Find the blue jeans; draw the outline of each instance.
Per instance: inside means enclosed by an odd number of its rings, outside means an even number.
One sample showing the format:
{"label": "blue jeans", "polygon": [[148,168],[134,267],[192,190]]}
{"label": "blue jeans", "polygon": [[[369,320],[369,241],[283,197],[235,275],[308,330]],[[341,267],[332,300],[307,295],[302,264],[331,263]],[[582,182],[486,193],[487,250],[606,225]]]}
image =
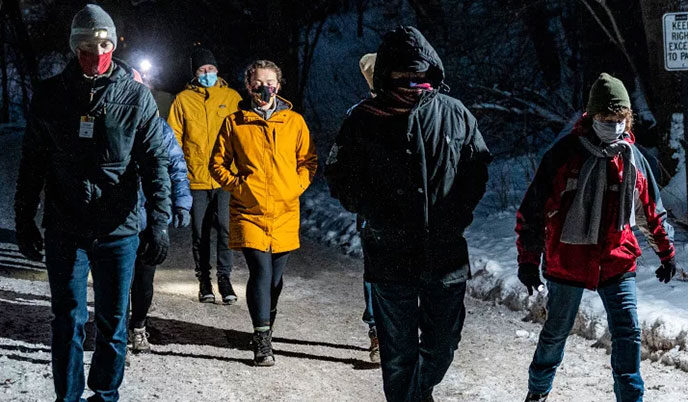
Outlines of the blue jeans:
{"label": "blue jeans", "polygon": [[[612,339],[611,363],[614,381],[614,390],[617,401],[643,401],[644,385],[640,372],[641,332],[637,315],[636,281],[634,277],[597,289],[605,308],[609,329]],[[548,393],[551,389],[556,370],[563,358],[566,340],[574,324],[584,289],[550,281],[547,284],[549,292],[547,304],[547,315],[529,371],[529,391],[535,393]]]}
{"label": "blue jeans", "polygon": [[373,313],[372,300],[372,291],[370,282],[364,281],[364,288],[365,308],[363,314],[362,319],[364,323],[368,324],[369,328],[375,327],[375,321]]}
{"label": "blue jeans", "polygon": [[420,401],[431,395],[434,386],[440,383],[452,361],[460,339],[465,316],[464,297],[466,289],[465,282],[446,285],[440,281],[422,282],[417,285],[394,283],[372,283],[374,313],[380,348],[381,364],[385,397],[390,401]]}
{"label": "blue jeans", "polygon": [[96,401],[115,401],[119,398],[118,389],[123,379],[127,340],[127,308],[130,287],[139,240],[137,235],[111,239],[85,239],[72,237],[61,232],[47,231],[45,236],[46,248],[46,262],[51,292],[51,304],[54,317],[52,323],[52,365],[55,389],[58,401],[80,401],[84,390],[83,344],[85,336],[85,325],[89,316],[87,309],[87,284],[89,268],[92,272],[95,304],[96,342],[88,378],[88,386],[96,394],[89,399]]}

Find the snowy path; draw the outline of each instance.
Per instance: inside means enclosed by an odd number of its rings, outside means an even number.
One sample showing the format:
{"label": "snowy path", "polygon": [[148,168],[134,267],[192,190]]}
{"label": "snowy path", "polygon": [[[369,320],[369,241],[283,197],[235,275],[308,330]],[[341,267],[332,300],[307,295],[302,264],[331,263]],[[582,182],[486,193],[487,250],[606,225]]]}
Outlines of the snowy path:
{"label": "snowy path", "polygon": [[[172,232],[173,252],[156,276],[156,293],[149,326],[155,353],[133,357],[121,388],[122,401],[158,400],[163,401],[221,400],[368,401],[383,400],[380,371],[368,362],[366,326],[359,320],[362,310],[362,261],[341,255],[338,251],[306,240],[289,262],[275,335],[277,365],[271,369],[250,367],[252,352],[247,348],[251,327],[243,295],[248,274],[243,259],[237,254],[238,269],[232,278],[241,301],[235,306],[208,305],[195,302],[197,287],[192,271],[188,230]],[[12,203],[21,136],[17,132],[0,135],[0,229],[0,401],[45,401],[54,398],[50,365],[50,323],[49,294],[44,267],[21,258],[14,244]],[[521,401],[525,393],[528,365],[535,347],[539,325],[521,321],[526,312],[513,312],[502,306],[467,298],[467,318],[462,341],[452,367],[435,393],[439,401]],[[603,349],[590,348],[593,342],[573,335],[569,340],[566,358],[556,380],[550,401],[614,401],[608,357]],[[688,401],[688,374],[674,368],[647,360],[642,362],[648,401]],[[504,244],[490,252],[509,257]],[[89,326],[88,350],[92,350],[93,328]],[[480,242],[476,246],[488,250],[497,245]],[[490,225],[489,230],[496,234],[500,229]]]}
{"label": "snowy path", "polygon": [[[307,241],[289,263],[275,336],[277,366],[270,368],[250,367],[251,353],[247,346],[251,327],[243,295],[247,272],[240,256],[234,278],[241,301],[235,306],[206,305],[195,302],[196,284],[191,270],[187,230],[174,235],[175,252],[158,272],[150,332],[155,353],[133,357],[121,390],[123,401],[161,400],[165,401],[222,400],[383,400],[379,370],[367,362],[367,327],[359,320],[362,309],[361,262]],[[452,367],[435,393],[439,401],[518,401],[524,397],[529,360],[534,350],[539,325],[521,321],[523,314],[470,298],[464,337]],[[21,262],[13,245],[3,242],[0,246],[4,261],[0,269],[0,400],[21,401],[49,400],[53,395],[49,361],[50,313],[45,273]],[[551,401],[613,401],[609,357],[602,349],[590,348],[592,342],[573,335],[569,341],[566,358],[557,378]],[[688,384],[685,373],[658,363],[643,361],[643,370],[647,388],[647,401],[677,401],[686,399]]]}

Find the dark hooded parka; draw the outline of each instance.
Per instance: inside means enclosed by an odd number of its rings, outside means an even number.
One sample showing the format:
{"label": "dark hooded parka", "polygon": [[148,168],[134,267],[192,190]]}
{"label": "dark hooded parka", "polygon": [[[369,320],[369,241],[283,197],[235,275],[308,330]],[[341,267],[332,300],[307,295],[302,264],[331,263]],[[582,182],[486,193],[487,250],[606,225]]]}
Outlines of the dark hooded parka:
{"label": "dark hooded parka", "polygon": [[[472,221],[474,208],[483,195],[488,177],[487,166],[492,158],[477,127],[475,118],[460,101],[440,93],[438,89],[444,86],[444,68],[436,52],[419,31],[411,27],[400,27],[387,34],[378,52],[374,73],[374,98],[365,100],[353,109],[343,124],[328,158],[325,171],[332,196],[339,199],[346,209],[362,216],[366,222],[361,234],[366,262],[365,280],[372,282],[415,282],[419,280],[440,280],[446,283],[463,282],[470,277],[468,251],[463,232]],[[424,92],[408,113],[396,114],[376,113],[375,110],[385,109],[391,87],[390,72],[407,70],[414,65],[426,65],[426,79],[433,89]]]}

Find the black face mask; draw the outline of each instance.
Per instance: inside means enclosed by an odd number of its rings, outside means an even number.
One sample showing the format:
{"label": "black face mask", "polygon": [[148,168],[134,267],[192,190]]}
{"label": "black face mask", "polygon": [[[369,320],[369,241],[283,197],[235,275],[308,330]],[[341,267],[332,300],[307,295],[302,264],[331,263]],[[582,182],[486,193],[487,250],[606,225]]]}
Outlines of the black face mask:
{"label": "black face mask", "polygon": [[276,88],[264,85],[260,85],[262,86],[252,89],[252,93],[255,100],[259,106],[263,106],[270,102],[272,95],[276,93]]}

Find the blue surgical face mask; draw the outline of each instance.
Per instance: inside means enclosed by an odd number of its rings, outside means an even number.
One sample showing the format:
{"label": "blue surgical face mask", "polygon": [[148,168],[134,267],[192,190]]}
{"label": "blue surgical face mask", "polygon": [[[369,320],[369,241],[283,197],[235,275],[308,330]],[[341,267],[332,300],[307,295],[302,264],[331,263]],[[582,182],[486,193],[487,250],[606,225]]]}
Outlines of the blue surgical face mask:
{"label": "blue surgical face mask", "polygon": [[198,77],[198,82],[203,86],[207,88],[210,87],[214,86],[217,81],[218,77],[217,76],[217,72],[208,72]]}
{"label": "blue surgical face mask", "polygon": [[626,125],[626,121],[625,119],[620,122],[602,122],[597,120],[593,120],[593,129],[600,140],[605,143],[611,143],[616,140],[617,140],[624,134]]}

